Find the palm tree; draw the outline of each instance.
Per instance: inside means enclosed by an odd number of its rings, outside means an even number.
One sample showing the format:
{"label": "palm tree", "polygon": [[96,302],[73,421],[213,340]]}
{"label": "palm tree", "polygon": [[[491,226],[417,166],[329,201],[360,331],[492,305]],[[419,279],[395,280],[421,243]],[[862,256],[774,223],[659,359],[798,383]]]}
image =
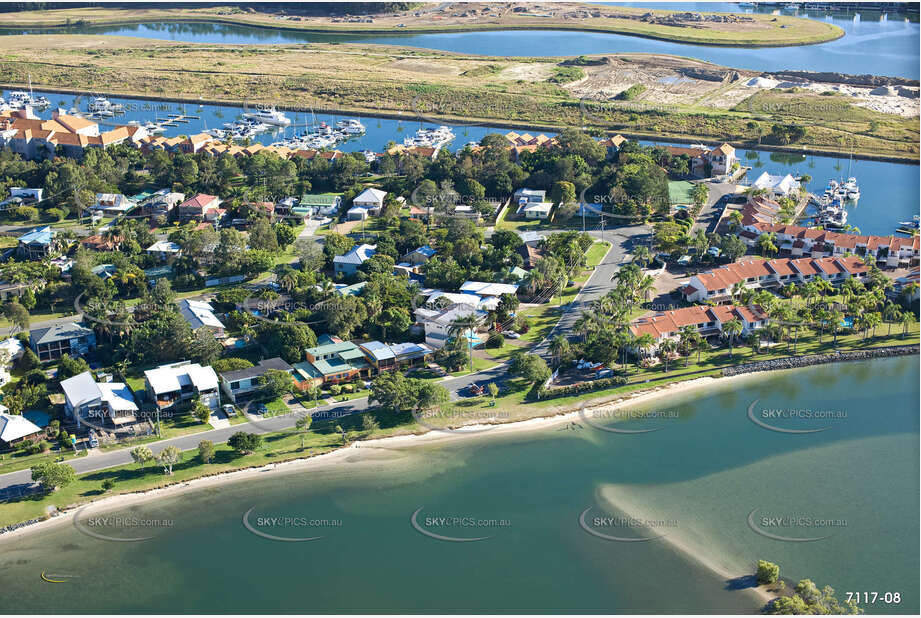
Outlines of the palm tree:
{"label": "palm tree", "polygon": [[883,319],[888,323],[888,328],[887,337],[891,336],[891,331],[893,323],[899,319],[901,313],[898,307],[894,303],[890,302],[885,305],[882,315]]}
{"label": "palm tree", "polygon": [[622,356],[622,370],[626,372],[626,355],[628,349],[634,349],[636,346],[636,337],[628,330],[626,329],[617,333],[616,334],[616,340]]}
{"label": "palm tree", "polygon": [[907,311],[902,313],[899,319],[901,325],[903,329],[902,337],[904,338],[907,334],[912,326],[916,323],[916,319],[913,313]]}
{"label": "palm tree", "polygon": [[644,333],[635,339],[634,344],[639,353],[637,355],[637,368],[639,368],[639,363],[641,358],[647,356],[649,350],[655,343],[655,339],[648,333]]}
{"label": "palm tree", "polygon": [[653,277],[646,275],[638,280],[635,285],[635,293],[637,296],[642,295],[644,300],[648,300],[649,292],[654,289],[655,286]]}
{"label": "palm tree", "polygon": [[701,338],[696,329],[692,325],[688,325],[681,328],[679,332],[681,350],[685,355],[685,367],[688,368],[690,353]]}
{"label": "palm tree", "polygon": [[659,353],[665,365],[665,372],[667,373],[670,356],[677,348],[677,343],[671,339],[667,339],[659,345]]}
{"label": "palm tree", "polygon": [[731,291],[731,295],[734,300],[738,301],[742,294],[746,290],[744,283],[745,282],[739,281],[732,285]]}
{"label": "palm tree", "polygon": [[472,353],[473,349],[472,332],[480,322],[474,313],[471,313],[466,315],[455,318],[451,323],[448,330],[449,334],[454,337],[462,336],[467,339],[468,345],[469,370],[472,374],[474,370],[473,365],[473,357]]}
{"label": "palm tree", "polygon": [[651,255],[649,249],[645,246],[640,245],[636,247],[633,252],[632,262],[644,267],[649,263],[651,259]]}
{"label": "palm tree", "polygon": [[551,341],[549,347],[550,351],[554,358],[554,362],[556,366],[560,365],[564,355],[568,354],[570,348],[570,344],[567,338],[562,335],[556,335]]}
{"label": "palm tree", "polygon": [[761,234],[758,239],[757,245],[763,256],[777,254],[778,249],[776,245],[776,234],[772,232]]}
{"label": "palm tree", "polygon": [[293,270],[289,270],[279,279],[279,283],[283,289],[287,292],[291,292],[297,285],[297,276]]}
{"label": "palm tree", "polygon": [[733,342],[736,336],[742,332],[743,326],[741,322],[737,319],[733,319],[723,324],[722,332],[724,337],[727,339],[729,347],[730,359],[733,359]]}
{"label": "palm tree", "polygon": [[836,309],[826,312],[826,317],[832,328],[834,338],[833,345],[837,350],[837,337],[840,325],[840,324],[844,318],[844,314]]}

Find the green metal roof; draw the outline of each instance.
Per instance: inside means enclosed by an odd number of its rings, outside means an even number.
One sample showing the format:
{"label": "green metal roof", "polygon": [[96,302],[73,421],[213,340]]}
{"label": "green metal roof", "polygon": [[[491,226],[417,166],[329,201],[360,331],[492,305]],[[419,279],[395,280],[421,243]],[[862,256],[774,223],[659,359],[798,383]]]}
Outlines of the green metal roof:
{"label": "green metal roof", "polygon": [[340,194],[330,193],[324,194],[305,194],[300,197],[299,202],[299,206],[333,206],[338,198],[340,198]]}

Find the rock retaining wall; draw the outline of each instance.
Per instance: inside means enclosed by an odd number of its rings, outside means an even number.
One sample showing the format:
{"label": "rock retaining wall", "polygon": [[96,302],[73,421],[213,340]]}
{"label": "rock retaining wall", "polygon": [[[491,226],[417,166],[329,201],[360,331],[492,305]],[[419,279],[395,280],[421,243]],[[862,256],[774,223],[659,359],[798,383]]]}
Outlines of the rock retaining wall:
{"label": "rock retaining wall", "polygon": [[853,351],[777,359],[754,362],[727,368],[721,371],[723,376],[729,376],[755,372],[788,369],[838,362],[851,361],[919,354],[919,345],[906,345],[904,346],[892,346]]}

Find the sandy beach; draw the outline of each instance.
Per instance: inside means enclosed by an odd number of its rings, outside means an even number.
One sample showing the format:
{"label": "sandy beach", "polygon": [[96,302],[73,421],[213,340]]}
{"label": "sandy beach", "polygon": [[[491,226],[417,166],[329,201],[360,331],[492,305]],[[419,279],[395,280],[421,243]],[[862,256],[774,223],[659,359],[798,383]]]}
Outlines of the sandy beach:
{"label": "sandy beach", "polygon": [[312,470],[332,469],[347,463],[352,467],[363,464],[379,466],[381,461],[373,456],[374,451],[399,449],[426,444],[446,443],[483,436],[504,435],[529,432],[580,421],[581,414],[604,412],[646,403],[662,397],[687,393],[699,389],[751,378],[769,372],[760,372],[728,377],[705,377],[674,383],[627,395],[606,403],[519,421],[491,424],[470,424],[456,431],[431,431],[421,434],[403,435],[355,442],[331,452],[304,459],[299,459],[200,478],[174,485],[142,492],[119,494],[61,510],[53,517],[4,533],[0,537],[0,544],[73,522],[74,514],[82,509],[98,513],[148,502],[157,499],[259,477],[269,474],[284,474]]}
{"label": "sandy beach", "polygon": [[[727,581],[754,574],[737,571],[722,562],[719,558],[708,551],[706,547],[701,547],[685,538],[675,531],[669,531],[654,542],[663,542],[688,559],[698,564]],[[601,486],[597,492],[597,498],[600,503],[606,503],[615,509],[634,519],[644,521],[651,521],[660,519],[653,514],[646,512],[635,504],[628,505],[614,495],[612,488]],[[762,586],[741,589],[756,598],[761,604],[767,604],[779,595],[770,592]]]}

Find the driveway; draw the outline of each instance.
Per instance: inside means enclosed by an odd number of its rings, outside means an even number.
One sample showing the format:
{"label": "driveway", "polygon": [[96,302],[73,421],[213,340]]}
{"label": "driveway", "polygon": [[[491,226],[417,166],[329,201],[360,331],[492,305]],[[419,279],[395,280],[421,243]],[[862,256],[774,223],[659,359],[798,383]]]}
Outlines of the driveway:
{"label": "driveway", "polygon": [[702,229],[708,233],[715,231],[720,219],[723,210],[730,197],[739,191],[740,187],[733,183],[704,183],[708,185],[710,190],[707,202],[701,210],[693,226],[691,231],[695,233],[697,229]]}

